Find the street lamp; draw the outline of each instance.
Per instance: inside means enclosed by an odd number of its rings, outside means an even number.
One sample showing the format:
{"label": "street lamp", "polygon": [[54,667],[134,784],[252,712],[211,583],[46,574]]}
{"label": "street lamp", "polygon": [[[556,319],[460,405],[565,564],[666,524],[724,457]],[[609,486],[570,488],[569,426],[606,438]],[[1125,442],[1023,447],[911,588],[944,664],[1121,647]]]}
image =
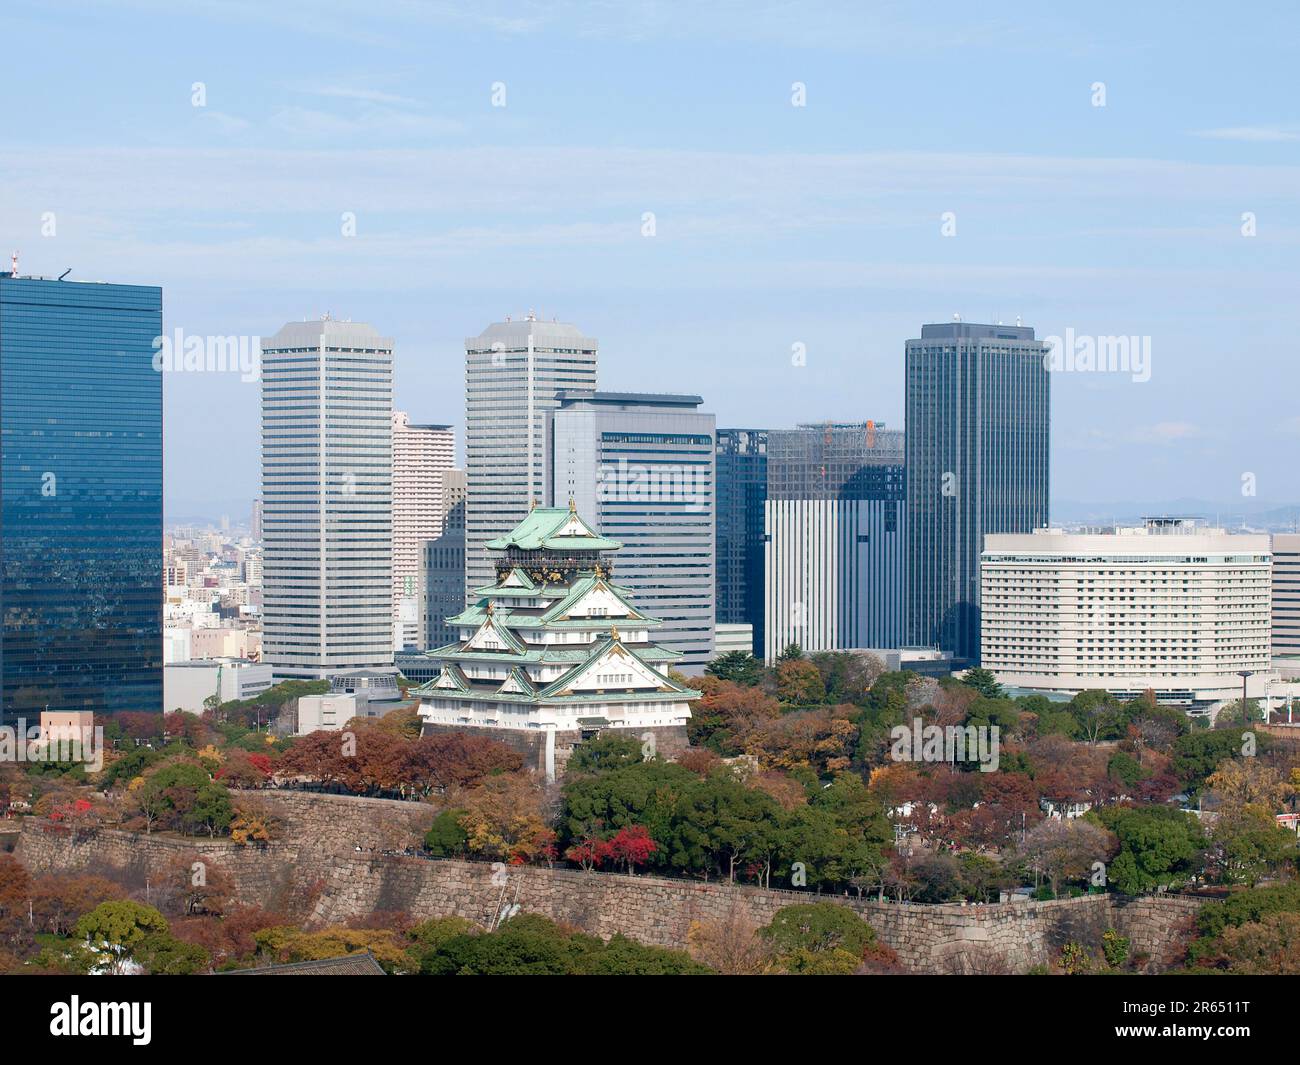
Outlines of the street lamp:
{"label": "street lamp", "polygon": [[1248,727],[1250,722],[1246,691],[1247,691],[1247,679],[1256,671],[1248,670],[1242,670],[1237,673],[1242,679],[1242,693],[1243,721]]}

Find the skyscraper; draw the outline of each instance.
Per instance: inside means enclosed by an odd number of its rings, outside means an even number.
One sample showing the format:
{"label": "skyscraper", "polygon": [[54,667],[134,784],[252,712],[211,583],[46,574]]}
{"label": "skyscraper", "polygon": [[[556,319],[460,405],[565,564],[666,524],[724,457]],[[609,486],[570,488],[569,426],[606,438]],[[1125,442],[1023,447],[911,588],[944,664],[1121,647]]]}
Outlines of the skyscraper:
{"label": "skyscraper", "polygon": [[264,541],[264,660],[274,666],[276,678],[324,679],[343,671],[392,666],[392,397],[393,343],[366,324],[326,320],[288,324],[262,347],[262,486]]}
{"label": "skyscraper", "polygon": [[545,412],[557,406],[556,394],[559,389],[594,389],[596,385],[597,340],[585,336],[573,325],[539,321],[530,313],[525,319],[492,324],[477,337],[466,339],[466,461],[467,483],[466,530],[466,592],[492,583],[495,570],[484,545],[489,540],[507,533],[528,513],[531,504],[544,494],[543,424]]}
{"label": "skyscraper", "polygon": [[464,469],[451,469],[440,475],[446,515],[440,535],[421,544],[422,625],[419,643],[421,650],[444,646],[455,638],[456,632],[447,622],[465,607],[465,510],[466,482]]}
{"label": "skyscraper", "polygon": [[392,419],[392,488],[393,642],[394,650],[419,646],[423,597],[420,587],[421,544],[441,535],[447,509],[443,494],[443,476],[453,465],[454,435],[449,425],[412,425],[406,412],[394,412]]}
{"label": "skyscraper", "polygon": [[766,430],[744,429],[717,429],[715,452],[717,495],[716,542],[716,619],[718,624],[750,624],[753,631],[753,655],[761,657],[764,653],[764,507],[767,497],[768,434]]}
{"label": "skyscraper", "polygon": [[792,642],[807,651],[898,646],[904,630],[905,518],[904,433],[886,430],[881,422],[803,424],[793,430],[771,430],[768,434],[767,499],[765,505],[765,624],[764,657],[770,661]]}
{"label": "skyscraper", "polygon": [[680,669],[701,671],[712,657],[715,591],[714,415],[698,411],[700,396],[568,391],[559,393],[559,408],[547,416],[547,506],[566,507],[571,499],[600,533],[623,544],[614,578],[650,615],[663,621],[658,640],[681,655]]}
{"label": "skyscraper", "polygon": [[162,375],[154,368],[155,340],[163,334],[160,287],[58,281],[0,273],[0,715],[7,722],[43,711],[162,711]]}
{"label": "skyscraper", "polygon": [[906,343],[906,450],[908,518],[908,641],[953,652],[958,665],[980,662],[980,557],[986,534],[1026,534],[1048,522],[1050,383],[1045,357],[1049,347],[1036,339],[1031,327],[955,323],[923,325],[921,338]]}

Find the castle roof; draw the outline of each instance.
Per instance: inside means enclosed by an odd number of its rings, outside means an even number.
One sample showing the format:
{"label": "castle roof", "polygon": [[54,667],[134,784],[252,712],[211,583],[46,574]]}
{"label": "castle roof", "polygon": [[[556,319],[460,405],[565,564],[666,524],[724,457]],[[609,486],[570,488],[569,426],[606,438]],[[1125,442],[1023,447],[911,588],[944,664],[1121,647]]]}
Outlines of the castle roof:
{"label": "castle roof", "polygon": [[508,535],[490,540],[485,544],[489,550],[503,551],[509,548],[532,551],[541,550],[568,551],[614,551],[621,548],[621,542],[606,538],[597,533],[581,519],[572,506],[565,508],[535,507]]}

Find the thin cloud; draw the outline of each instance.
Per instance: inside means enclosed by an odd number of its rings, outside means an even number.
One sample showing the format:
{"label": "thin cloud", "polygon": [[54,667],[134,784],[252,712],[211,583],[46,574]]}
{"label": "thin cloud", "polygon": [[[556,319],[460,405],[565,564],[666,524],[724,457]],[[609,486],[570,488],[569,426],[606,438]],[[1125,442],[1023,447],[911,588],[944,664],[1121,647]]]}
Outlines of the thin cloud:
{"label": "thin cloud", "polygon": [[1278,126],[1239,126],[1195,131],[1195,136],[1207,139],[1260,143],[1296,141],[1300,138],[1300,131],[1296,127]]}

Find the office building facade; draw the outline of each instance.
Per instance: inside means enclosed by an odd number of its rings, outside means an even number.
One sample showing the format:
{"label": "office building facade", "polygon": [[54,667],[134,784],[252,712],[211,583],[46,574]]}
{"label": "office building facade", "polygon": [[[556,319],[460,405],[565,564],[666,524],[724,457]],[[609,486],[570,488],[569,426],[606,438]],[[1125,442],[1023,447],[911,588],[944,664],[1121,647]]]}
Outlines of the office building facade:
{"label": "office building facade", "polygon": [[618,559],[618,580],[649,614],[662,621],[658,642],[682,655],[679,668],[689,672],[700,672],[713,656],[715,585],[714,415],[697,410],[703,401],[699,396],[567,391],[559,393],[559,407],[547,416],[546,441],[547,505],[560,507],[572,500],[601,533],[623,544]]}
{"label": "office building facade", "polygon": [[716,432],[715,461],[717,489],[716,549],[716,608],[718,625],[750,625],[752,632],[752,653],[759,658],[764,654],[764,509],[767,497],[767,453],[768,435],[766,430],[721,428]]}
{"label": "office building facade", "polygon": [[764,658],[771,662],[790,643],[814,651],[897,645],[901,640],[905,616],[904,588],[906,529],[903,433],[874,422],[809,425],[768,432],[767,497],[764,509]]}
{"label": "office building facade", "polygon": [[906,343],[906,450],[908,527],[907,644],[951,650],[958,666],[977,664],[980,656],[980,555],[988,534],[1026,534],[1048,522],[1050,379],[1045,357],[1049,349],[1029,327],[973,324],[958,322],[922,326],[921,337]]}
{"label": "office building facade", "polygon": [[162,712],[163,506],[162,483],[162,374],[155,368],[156,340],[163,334],[160,287],[60,281],[0,272],[0,718],[9,725],[22,715],[32,721],[41,712]]}
{"label": "office building facade", "polygon": [[448,621],[464,609],[466,483],[464,470],[452,469],[442,475],[444,500],[448,508],[442,531],[439,536],[422,544],[420,585],[423,592],[422,622],[420,640],[421,649],[438,648],[452,641],[457,634]]}
{"label": "office building facade", "polygon": [[1272,542],[1271,644],[1273,656],[1300,658],[1300,534],[1273,534]]}
{"label": "office building facade", "polygon": [[393,342],[366,324],[326,320],[290,323],[262,345],[263,654],[278,679],[324,679],[349,670],[393,667],[392,498],[392,426]]}
{"label": "office building facade", "polygon": [[421,646],[421,616],[425,599],[420,584],[422,544],[441,535],[447,512],[443,491],[444,477],[453,467],[454,435],[449,425],[412,424],[406,412],[394,412],[392,419],[392,486],[393,650]]}
{"label": "office building facade", "polygon": [[556,393],[563,389],[595,390],[598,343],[571,324],[539,321],[531,312],[525,319],[492,324],[477,337],[466,339],[466,562],[465,589],[469,598],[476,589],[492,582],[493,568],[485,544],[513,528],[545,493],[543,432],[545,413],[557,407]]}

